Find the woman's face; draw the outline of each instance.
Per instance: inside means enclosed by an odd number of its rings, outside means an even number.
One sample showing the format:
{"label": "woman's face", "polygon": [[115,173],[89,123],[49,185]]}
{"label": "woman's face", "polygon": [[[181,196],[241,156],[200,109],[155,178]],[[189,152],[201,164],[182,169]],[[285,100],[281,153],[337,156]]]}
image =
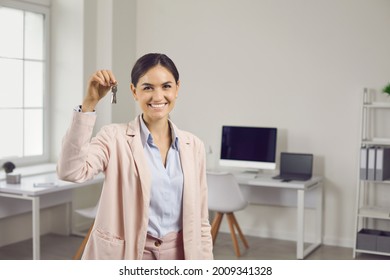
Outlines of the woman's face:
{"label": "woman's face", "polygon": [[144,119],[147,123],[163,119],[168,119],[169,114],[174,107],[178,93],[179,85],[175,80],[171,72],[161,65],[156,65],[156,66],[147,71],[139,80],[137,85],[131,84],[131,89],[135,98],[143,112]]}

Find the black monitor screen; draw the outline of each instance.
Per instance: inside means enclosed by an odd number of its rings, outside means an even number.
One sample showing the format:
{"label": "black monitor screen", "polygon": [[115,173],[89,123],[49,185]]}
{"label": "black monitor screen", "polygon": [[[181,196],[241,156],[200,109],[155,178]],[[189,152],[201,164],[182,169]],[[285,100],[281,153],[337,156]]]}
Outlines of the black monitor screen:
{"label": "black monitor screen", "polygon": [[277,128],[251,127],[229,126],[223,126],[222,130],[221,159],[228,160],[253,161],[264,162],[268,162],[272,163],[275,162],[277,137]]}

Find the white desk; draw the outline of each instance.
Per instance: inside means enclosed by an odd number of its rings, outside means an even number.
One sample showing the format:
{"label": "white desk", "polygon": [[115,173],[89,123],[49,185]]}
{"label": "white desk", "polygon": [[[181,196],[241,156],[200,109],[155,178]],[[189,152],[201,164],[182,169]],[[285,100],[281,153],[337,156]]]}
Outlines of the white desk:
{"label": "white desk", "polygon": [[[84,183],[72,183],[60,180],[58,178],[55,171],[47,171],[51,169],[45,169],[46,171],[42,171],[43,174],[26,176],[22,176],[21,184],[7,184],[4,179],[0,181],[0,197],[25,200],[30,200],[32,203],[32,222],[33,244],[33,259],[35,260],[40,259],[40,198],[54,193],[70,191],[73,189],[82,187],[102,182],[105,175],[100,174],[93,179]],[[66,198],[64,200],[56,201],[56,204],[60,204],[67,203],[68,223],[68,231],[70,234],[72,209],[72,201]],[[34,187],[34,183],[55,183],[55,186],[51,187]]]}
{"label": "white desk", "polygon": [[[267,174],[263,174],[259,175],[242,173],[233,173],[237,179],[240,185],[253,187],[272,188],[287,189],[296,191],[297,198],[296,202],[297,212],[297,226],[296,249],[297,259],[304,259],[309,254],[322,244],[322,237],[323,193],[323,186],[322,177],[316,176],[307,181],[298,181],[282,182],[279,180],[272,179],[273,175]],[[315,241],[305,249],[305,238],[304,234],[305,228],[305,196],[309,192],[313,192],[316,191],[315,200],[315,207],[316,213],[315,217],[316,221],[315,232]]]}

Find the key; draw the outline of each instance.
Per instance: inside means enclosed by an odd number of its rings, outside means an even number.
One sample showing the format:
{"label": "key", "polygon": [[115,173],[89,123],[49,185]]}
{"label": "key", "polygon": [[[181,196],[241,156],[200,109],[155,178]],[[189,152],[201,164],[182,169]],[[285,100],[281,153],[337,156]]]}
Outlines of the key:
{"label": "key", "polygon": [[111,104],[116,104],[117,102],[116,94],[117,92],[117,87],[115,84],[114,87],[113,85],[111,89],[112,93],[111,100]]}

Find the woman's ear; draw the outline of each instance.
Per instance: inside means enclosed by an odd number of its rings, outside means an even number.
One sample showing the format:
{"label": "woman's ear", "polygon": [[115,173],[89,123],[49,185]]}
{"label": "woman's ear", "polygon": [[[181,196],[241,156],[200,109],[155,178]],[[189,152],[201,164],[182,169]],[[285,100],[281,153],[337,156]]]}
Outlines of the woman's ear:
{"label": "woman's ear", "polygon": [[130,84],[130,89],[132,93],[135,100],[137,101],[137,95],[135,85],[134,87],[133,83]]}
{"label": "woman's ear", "polygon": [[178,94],[180,86],[180,80],[178,80],[176,84],[177,85],[176,98],[178,97]]}

